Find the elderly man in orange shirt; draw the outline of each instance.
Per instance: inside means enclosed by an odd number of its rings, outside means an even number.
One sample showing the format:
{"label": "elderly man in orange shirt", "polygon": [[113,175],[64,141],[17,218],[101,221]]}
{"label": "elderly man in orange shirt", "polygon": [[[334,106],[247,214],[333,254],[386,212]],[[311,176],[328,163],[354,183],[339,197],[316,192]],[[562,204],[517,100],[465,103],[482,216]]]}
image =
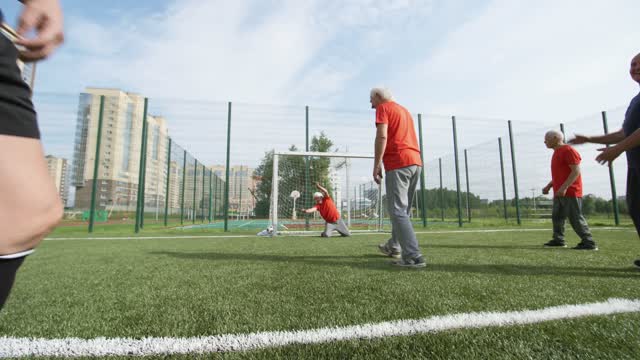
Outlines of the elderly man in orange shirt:
{"label": "elderly man in orange shirt", "polygon": [[408,110],[395,102],[389,90],[382,88],[373,88],[370,94],[371,105],[376,111],[376,122],[375,157],[373,171],[374,182],[380,184],[383,175],[381,170],[384,163],[387,199],[392,226],[392,237],[384,244],[379,244],[379,250],[384,254],[391,257],[401,257],[401,259],[392,263],[394,266],[413,268],[425,267],[426,263],[420,251],[414,229],[409,216],[410,208],[422,167],[422,163],[416,134],[413,119]]}

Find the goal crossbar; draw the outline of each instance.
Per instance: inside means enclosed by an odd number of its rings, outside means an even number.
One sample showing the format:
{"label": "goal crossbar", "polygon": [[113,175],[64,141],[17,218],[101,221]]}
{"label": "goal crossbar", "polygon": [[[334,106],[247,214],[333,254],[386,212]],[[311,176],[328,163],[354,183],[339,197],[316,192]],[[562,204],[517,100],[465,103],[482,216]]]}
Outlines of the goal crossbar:
{"label": "goal crossbar", "polygon": [[373,159],[375,155],[369,154],[348,153],[330,152],[315,152],[283,151],[278,152],[274,152],[274,155],[284,156],[287,155],[303,156],[322,157],[350,158],[369,158]]}

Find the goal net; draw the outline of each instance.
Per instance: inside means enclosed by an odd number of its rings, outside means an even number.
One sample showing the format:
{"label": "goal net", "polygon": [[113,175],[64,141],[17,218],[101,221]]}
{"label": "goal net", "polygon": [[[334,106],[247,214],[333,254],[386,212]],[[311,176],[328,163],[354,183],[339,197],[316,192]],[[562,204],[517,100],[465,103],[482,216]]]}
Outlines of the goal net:
{"label": "goal net", "polygon": [[273,163],[272,188],[270,210],[270,221],[277,233],[298,233],[310,231],[320,231],[324,229],[325,222],[318,212],[306,214],[300,210],[311,208],[315,205],[313,194],[317,191],[316,182],[327,189],[342,218],[352,232],[365,231],[382,231],[385,227],[389,228],[389,221],[385,217],[385,198],[383,186],[373,182],[371,172],[373,160],[373,155],[342,153],[294,152],[274,152]]}

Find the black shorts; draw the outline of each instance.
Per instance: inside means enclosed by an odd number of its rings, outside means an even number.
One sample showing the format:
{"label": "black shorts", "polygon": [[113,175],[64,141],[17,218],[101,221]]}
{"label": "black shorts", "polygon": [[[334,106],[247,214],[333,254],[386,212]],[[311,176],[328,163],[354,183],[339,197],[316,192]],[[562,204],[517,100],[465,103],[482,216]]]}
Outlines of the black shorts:
{"label": "black shorts", "polygon": [[3,35],[0,34],[0,135],[11,135],[15,136],[40,139],[40,135],[37,123],[36,113],[31,98],[31,91],[29,87],[22,79],[20,70],[17,65],[18,51],[12,42]]}

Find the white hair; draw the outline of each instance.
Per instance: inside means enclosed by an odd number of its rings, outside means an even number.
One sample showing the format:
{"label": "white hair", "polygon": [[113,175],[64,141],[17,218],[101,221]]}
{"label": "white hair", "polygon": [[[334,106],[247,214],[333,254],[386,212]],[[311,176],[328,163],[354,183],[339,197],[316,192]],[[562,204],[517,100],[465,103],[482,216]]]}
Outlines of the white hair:
{"label": "white hair", "polygon": [[376,95],[380,96],[383,100],[388,101],[389,101],[393,100],[393,96],[390,90],[386,88],[382,87],[378,87],[371,89],[370,96],[373,97]]}
{"label": "white hair", "polygon": [[322,193],[320,192],[316,192],[313,194],[313,198],[322,198],[324,197]]}
{"label": "white hair", "polygon": [[554,138],[561,141],[564,141],[564,135],[561,131],[555,130],[550,130],[544,136]]}

